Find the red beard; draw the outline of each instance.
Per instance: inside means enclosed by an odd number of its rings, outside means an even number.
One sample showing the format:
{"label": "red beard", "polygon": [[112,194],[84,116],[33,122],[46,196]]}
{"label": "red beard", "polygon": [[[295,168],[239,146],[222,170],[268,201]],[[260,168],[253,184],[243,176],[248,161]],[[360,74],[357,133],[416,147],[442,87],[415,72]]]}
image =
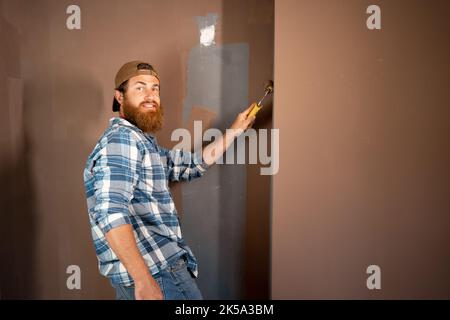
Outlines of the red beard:
{"label": "red beard", "polygon": [[156,110],[147,110],[143,109],[141,105],[137,108],[130,105],[124,99],[122,107],[125,118],[127,120],[135,125],[144,132],[149,133],[155,133],[162,128],[163,120],[163,109],[161,105],[157,105]]}

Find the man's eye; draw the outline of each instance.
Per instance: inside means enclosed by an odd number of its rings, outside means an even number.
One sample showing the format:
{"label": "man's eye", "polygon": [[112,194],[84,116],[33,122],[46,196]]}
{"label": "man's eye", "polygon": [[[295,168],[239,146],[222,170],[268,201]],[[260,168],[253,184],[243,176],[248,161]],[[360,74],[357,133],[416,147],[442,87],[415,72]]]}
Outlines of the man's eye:
{"label": "man's eye", "polygon": [[142,91],[143,89],[143,87],[137,87],[138,92],[139,91]]}

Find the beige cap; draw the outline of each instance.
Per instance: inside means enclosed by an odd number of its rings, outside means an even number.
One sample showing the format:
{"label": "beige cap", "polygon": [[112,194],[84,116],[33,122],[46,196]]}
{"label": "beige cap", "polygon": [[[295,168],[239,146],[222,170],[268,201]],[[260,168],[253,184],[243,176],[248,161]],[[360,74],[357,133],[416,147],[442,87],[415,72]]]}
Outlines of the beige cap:
{"label": "beige cap", "polygon": [[125,63],[119,70],[116,75],[115,80],[115,88],[117,88],[124,82],[135,76],[142,75],[152,75],[159,79],[159,77],[156,71],[151,64],[141,61],[130,61],[132,62]]}
{"label": "beige cap", "polygon": [[[160,81],[158,74],[151,64],[141,61],[130,61],[132,62],[125,63],[119,70],[116,75],[115,80],[115,90],[124,82],[135,76],[142,75],[151,75],[155,76]],[[119,111],[120,106],[114,97],[113,99],[113,104],[112,108],[114,112]]]}

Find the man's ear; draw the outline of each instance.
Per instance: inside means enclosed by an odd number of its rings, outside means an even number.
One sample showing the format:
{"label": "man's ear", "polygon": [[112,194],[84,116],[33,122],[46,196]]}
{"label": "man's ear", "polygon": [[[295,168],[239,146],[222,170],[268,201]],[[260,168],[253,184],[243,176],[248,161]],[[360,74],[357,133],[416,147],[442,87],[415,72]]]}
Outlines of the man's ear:
{"label": "man's ear", "polygon": [[121,106],[123,103],[123,93],[117,90],[115,90],[115,97],[116,99],[119,103]]}

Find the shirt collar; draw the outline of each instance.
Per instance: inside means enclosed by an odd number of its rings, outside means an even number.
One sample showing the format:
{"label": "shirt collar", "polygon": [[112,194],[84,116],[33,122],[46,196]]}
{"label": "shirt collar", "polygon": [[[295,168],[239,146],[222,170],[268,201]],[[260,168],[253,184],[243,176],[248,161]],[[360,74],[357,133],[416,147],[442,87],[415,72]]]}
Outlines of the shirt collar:
{"label": "shirt collar", "polygon": [[110,126],[118,125],[121,126],[126,126],[132,128],[133,130],[138,132],[142,134],[151,139],[156,141],[156,137],[152,134],[143,132],[142,130],[127,120],[123,118],[119,117],[114,117],[109,120],[110,124]]}

